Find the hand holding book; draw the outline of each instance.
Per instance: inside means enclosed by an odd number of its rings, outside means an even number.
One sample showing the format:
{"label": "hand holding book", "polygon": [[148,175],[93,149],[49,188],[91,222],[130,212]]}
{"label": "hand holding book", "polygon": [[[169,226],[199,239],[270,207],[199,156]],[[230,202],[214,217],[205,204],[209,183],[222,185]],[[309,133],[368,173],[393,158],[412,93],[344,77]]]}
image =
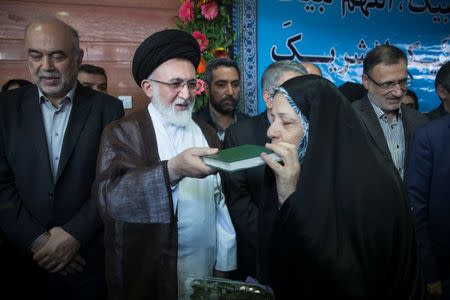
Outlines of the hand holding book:
{"label": "hand holding book", "polygon": [[266,144],[267,148],[275,152],[282,158],[283,164],[277,162],[270,159],[267,155],[263,154],[262,158],[268,165],[272,169],[275,174],[278,197],[278,200],[281,206],[287,198],[293,193],[295,192],[300,173],[300,163],[298,157],[297,147],[292,144],[284,142],[280,142],[273,144]]}
{"label": "hand holding book", "polygon": [[205,164],[217,169],[231,172],[250,168],[258,166],[264,164],[265,162],[261,157],[261,153],[265,153],[275,161],[280,161],[281,159],[279,156],[267,148],[263,146],[246,144],[222,150],[218,153],[213,155],[209,155],[203,156],[203,160]]}
{"label": "hand holding book", "polygon": [[176,184],[180,180],[185,177],[202,178],[207,176],[216,172],[216,170],[206,166],[202,162],[202,156],[214,154],[218,152],[218,148],[196,147],[193,148],[189,148],[170,159],[167,164],[170,181],[172,185]]}

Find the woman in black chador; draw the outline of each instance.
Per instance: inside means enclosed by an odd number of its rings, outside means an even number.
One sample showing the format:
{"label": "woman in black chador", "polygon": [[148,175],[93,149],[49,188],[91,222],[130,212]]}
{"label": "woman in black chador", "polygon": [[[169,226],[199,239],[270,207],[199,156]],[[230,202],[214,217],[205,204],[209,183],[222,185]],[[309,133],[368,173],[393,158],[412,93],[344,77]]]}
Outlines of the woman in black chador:
{"label": "woman in black chador", "polygon": [[270,168],[276,184],[268,194],[266,201],[276,201],[280,208],[273,223],[269,247],[268,269],[269,281],[278,299],[422,299],[424,285],[419,264],[413,222],[402,182],[389,159],[380,153],[366,134],[362,124],[348,102],[331,82],[318,76],[308,75],[289,80],[273,93],[272,122],[267,134],[273,141],[266,146],[284,159],[281,164],[263,155]]}

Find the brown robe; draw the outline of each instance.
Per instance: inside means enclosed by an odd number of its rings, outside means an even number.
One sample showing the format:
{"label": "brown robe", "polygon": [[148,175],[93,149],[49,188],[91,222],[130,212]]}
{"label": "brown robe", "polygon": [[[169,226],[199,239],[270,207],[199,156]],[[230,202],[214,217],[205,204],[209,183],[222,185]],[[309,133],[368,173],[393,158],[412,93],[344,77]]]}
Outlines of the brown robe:
{"label": "brown robe", "polygon": [[[143,109],[111,124],[104,130],[98,158],[97,177],[93,187],[93,192],[98,202],[100,212],[105,224],[106,276],[110,299],[177,299],[177,252],[178,248],[177,219],[173,209],[173,203],[167,166],[167,161],[161,161],[159,157],[155,133],[152,121],[147,109]],[[219,141],[214,130],[201,120],[195,120],[201,129],[210,147],[219,147]]]}

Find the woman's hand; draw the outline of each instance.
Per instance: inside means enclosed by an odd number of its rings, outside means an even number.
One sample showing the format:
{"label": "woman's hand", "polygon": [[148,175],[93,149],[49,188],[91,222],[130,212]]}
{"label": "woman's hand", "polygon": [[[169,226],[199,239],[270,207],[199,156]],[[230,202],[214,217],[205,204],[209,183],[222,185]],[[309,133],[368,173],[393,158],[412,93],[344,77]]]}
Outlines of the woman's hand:
{"label": "woman's hand", "polygon": [[292,144],[284,142],[280,142],[273,144],[268,142],[265,146],[270,150],[277,154],[282,160],[282,164],[271,159],[266,153],[262,153],[261,157],[274,172],[276,179],[276,184],[278,196],[278,200],[281,206],[287,198],[295,191],[300,173],[300,165],[296,146]]}

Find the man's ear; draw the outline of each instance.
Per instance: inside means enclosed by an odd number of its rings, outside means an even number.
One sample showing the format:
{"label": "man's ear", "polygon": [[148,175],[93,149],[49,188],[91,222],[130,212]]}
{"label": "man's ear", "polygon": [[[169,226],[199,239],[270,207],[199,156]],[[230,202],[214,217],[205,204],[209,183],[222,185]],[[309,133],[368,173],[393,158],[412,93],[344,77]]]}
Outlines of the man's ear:
{"label": "man's ear", "polygon": [[269,111],[272,107],[272,104],[270,98],[270,92],[266,90],[264,91],[263,92],[263,99],[266,106]]}
{"label": "man's ear", "polygon": [[78,60],[78,67],[81,66],[84,55],[84,50],[80,48]]}
{"label": "man's ear", "polygon": [[445,100],[448,96],[448,92],[446,90],[442,85],[438,84],[436,88],[436,91],[438,96],[441,100],[441,101]]}
{"label": "man's ear", "polygon": [[152,98],[152,84],[150,80],[145,79],[141,81],[141,88],[144,92],[149,98]]}
{"label": "man's ear", "polygon": [[369,89],[369,77],[368,79],[367,75],[363,74],[361,78],[362,78],[362,83],[366,90],[368,91]]}

